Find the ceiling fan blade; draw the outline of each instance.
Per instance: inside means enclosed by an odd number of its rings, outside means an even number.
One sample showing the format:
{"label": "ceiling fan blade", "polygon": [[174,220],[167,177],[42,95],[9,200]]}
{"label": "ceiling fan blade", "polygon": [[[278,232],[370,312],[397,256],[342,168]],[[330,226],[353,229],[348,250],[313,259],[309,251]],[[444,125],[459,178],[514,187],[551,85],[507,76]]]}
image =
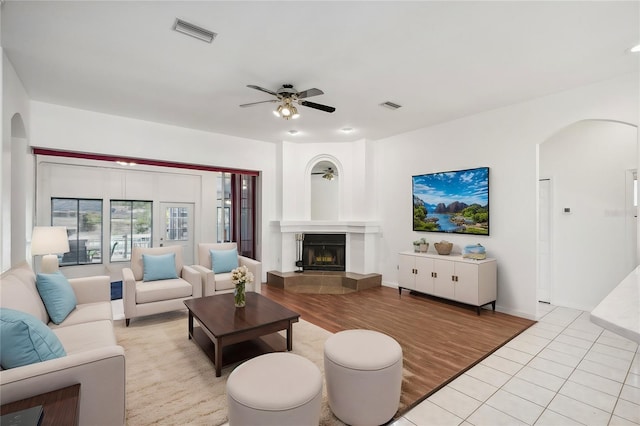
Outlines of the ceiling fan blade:
{"label": "ceiling fan blade", "polygon": [[300,99],[316,96],[324,94],[325,93],[321,90],[316,88],[310,88],[312,89],[305,90],[298,93],[297,96]]}
{"label": "ceiling fan blade", "polygon": [[300,101],[299,104],[308,107],[316,109],[327,112],[332,113],[336,110],[335,109],[334,107],[324,105],[312,102],[306,101]]}
{"label": "ceiling fan blade", "polygon": [[247,85],[247,87],[254,89],[270,94],[274,96],[278,96],[279,95],[275,92],[268,89],[263,88],[259,86],[253,85]]}
{"label": "ceiling fan blade", "polygon": [[250,103],[238,105],[241,107],[247,107],[259,104],[265,103],[269,103],[278,102],[278,100],[276,99],[272,99],[274,100],[261,101]]}

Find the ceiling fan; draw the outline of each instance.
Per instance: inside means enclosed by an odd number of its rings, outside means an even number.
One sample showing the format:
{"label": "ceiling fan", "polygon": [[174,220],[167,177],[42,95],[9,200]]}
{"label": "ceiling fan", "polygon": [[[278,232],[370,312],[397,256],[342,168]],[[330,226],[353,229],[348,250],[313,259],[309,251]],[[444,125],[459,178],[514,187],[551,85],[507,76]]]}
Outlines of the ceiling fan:
{"label": "ceiling fan", "polygon": [[313,172],[310,174],[315,175],[322,175],[322,178],[329,180],[333,180],[335,178],[335,174],[334,170],[330,167],[329,167],[323,171],[319,172]]}
{"label": "ceiling fan", "polygon": [[294,102],[303,106],[331,113],[335,111],[334,107],[303,100],[307,98],[324,94],[322,90],[314,88],[298,92],[291,84],[285,84],[275,92],[255,85],[247,85],[247,87],[267,93],[276,97],[276,99],[243,104],[239,107],[247,107],[259,104],[280,102],[280,104],[274,112],[274,115],[281,117],[287,120],[298,118],[299,114],[296,107],[293,104]]}

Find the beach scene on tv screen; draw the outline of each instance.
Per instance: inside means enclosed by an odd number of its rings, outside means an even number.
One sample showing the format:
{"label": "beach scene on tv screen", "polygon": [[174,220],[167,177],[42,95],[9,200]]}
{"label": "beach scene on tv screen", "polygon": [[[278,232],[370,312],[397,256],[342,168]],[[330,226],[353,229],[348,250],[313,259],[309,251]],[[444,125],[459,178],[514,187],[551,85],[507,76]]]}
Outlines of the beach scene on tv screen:
{"label": "beach scene on tv screen", "polygon": [[474,169],[435,173],[413,176],[413,231],[419,231],[457,233],[481,235],[489,235],[489,168],[483,167]]}

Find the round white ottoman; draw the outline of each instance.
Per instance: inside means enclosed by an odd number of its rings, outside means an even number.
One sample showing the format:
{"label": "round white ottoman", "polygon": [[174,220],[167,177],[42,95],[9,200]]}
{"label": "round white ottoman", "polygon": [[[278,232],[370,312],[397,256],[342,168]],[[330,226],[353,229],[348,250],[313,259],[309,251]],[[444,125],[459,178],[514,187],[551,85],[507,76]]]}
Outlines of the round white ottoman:
{"label": "round white ottoman", "polygon": [[292,353],[280,352],[262,355],[247,361],[234,369],[229,376],[226,386],[228,406],[229,426],[254,425],[290,425],[294,426],[310,425],[317,426],[319,422],[322,397],[322,376],[318,367],[308,359]]}
{"label": "round white ottoman", "polygon": [[389,421],[397,411],[400,399],[402,379],[402,349],[396,340],[384,334],[369,330],[347,330],[333,335],[324,344],[324,361],[328,400],[331,410],[340,420],[349,425],[380,425]]}

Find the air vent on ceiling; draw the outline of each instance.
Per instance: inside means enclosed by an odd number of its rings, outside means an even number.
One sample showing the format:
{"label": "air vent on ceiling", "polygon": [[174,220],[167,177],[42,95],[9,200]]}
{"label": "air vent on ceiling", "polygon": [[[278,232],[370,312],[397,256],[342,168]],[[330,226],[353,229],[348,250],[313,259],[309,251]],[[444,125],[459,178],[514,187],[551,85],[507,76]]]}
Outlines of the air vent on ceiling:
{"label": "air vent on ceiling", "polygon": [[390,109],[395,110],[401,108],[401,105],[395,103],[390,101],[386,101],[386,102],[380,104],[380,106]]}
{"label": "air vent on ceiling", "polygon": [[176,31],[209,43],[211,43],[217,35],[216,33],[205,29],[198,26],[177,18],[174,25],[173,29]]}

